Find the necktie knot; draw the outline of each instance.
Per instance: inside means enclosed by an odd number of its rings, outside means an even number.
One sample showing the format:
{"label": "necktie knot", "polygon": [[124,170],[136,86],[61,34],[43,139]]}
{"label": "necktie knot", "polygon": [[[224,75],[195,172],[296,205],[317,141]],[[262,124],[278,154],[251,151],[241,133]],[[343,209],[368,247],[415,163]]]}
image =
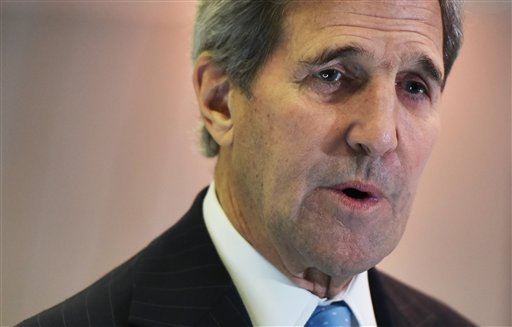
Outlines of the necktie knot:
{"label": "necktie knot", "polygon": [[357,320],[348,306],[343,300],[339,302],[333,302],[332,304],[321,306],[322,305],[317,306],[317,307],[310,318],[306,323],[305,327],[348,327],[358,326]]}

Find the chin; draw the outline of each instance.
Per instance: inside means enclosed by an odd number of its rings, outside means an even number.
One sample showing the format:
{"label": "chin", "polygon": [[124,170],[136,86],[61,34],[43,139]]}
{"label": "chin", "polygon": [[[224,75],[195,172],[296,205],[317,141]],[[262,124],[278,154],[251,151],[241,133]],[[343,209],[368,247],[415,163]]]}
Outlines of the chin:
{"label": "chin", "polygon": [[373,244],[362,244],[355,242],[349,242],[338,245],[338,251],[333,251],[327,256],[321,253],[317,253],[317,258],[322,258],[320,262],[317,262],[319,268],[331,276],[339,276],[339,277],[358,274],[372,268],[380,262],[396,248],[398,241],[388,239],[387,242],[370,242]]}

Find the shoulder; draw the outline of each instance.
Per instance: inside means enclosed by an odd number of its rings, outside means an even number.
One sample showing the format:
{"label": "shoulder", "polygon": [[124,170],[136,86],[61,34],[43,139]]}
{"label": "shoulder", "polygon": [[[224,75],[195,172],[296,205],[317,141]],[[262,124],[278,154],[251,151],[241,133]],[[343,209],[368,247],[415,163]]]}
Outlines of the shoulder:
{"label": "shoulder", "polygon": [[50,326],[55,327],[59,326],[106,325],[126,325],[129,308],[129,300],[132,292],[131,288],[133,277],[133,267],[137,260],[136,256],[109,273],[85,289],[64,301],[20,323],[18,326]]}
{"label": "shoulder", "polygon": [[160,266],[162,261],[167,265],[179,265],[183,263],[174,260],[165,260],[174,254],[184,252],[203,244],[208,244],[208,235],[202,219],[201,205],[205,193],[204,189],[199,195],[189,211],[173,226],[153,241],[143,250],[83,290],[64,301],[22,322],[18,326],[26,327],[31,326],[49,326],[53,327],[62,326],[127,326],[130,314],[130,310],[134,297],[135,287],[140,281],[140,275],[156,266]]}
{"label": "shoulder", "polygon": [[375,269],[371,269],[368,274],[375,314],[379,325],[400,326],[476,326],[473,323],[442,302],[403,283],[390,276]]}

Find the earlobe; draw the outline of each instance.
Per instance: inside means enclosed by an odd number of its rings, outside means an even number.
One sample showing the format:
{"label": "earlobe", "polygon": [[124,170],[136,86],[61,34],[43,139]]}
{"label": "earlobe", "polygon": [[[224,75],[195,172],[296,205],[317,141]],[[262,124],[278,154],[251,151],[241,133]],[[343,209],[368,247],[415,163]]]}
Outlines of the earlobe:
{"label": "earlobe", "polygon": [[228,101],[228,97],[230,89],[230,84],[225,72],[221,69],[212,61],[210,56],[205,52],[200,55],[196,61],[193,74],[193,82],[199,106],[202,119],[205,126],[215,141],[221,146],[230,146],[233,138],[233,123]]}

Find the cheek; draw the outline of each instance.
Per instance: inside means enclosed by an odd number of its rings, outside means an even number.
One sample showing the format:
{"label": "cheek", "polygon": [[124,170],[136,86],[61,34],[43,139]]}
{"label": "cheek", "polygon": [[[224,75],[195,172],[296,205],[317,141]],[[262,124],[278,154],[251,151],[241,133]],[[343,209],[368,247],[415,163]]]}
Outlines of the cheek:
{"label": "cheek", "polygon": [[279,97],[267,97],[268,101],[257,101],[253,104],[261,110],[253,115],[253,119],[258,121],[257,131],[253,131],[262,138],[259,151],[255,153],[264,166],[260,170],[266,198],[262,206],[266,216],[273,217],[295,217],[300,209],[300,204],[304,196],[308,192],[310,181],[319,172],[315,168],[321,159],[321,143],[323,138],[321,131],[326,129],[318,126],[321,122],[318,115],[314,116],[313,110],[308,110],[296,100],[288,99],[285,94]]}
{"label": "cheek", "polygon": [[431,154],[439,135],[439,119],[438,115],[435,115],[426,121],[422,121],[409,129],[406,136],[402,141],[404,144],[404,151],[407,155],[407,167],[411,174],[418,178],[421,174]]}
{"label": "cheek", "polygon": [[262,121],[259,128],[261,129],[260,136],[266,140],[268,147],[266,150],[268,155],[277,166],[275,171],[286,170],[291,174],[300,172],[305,173],[304,169],[311,165],[320,152],[322,142],[325,136],[321,133],[327,129],[322,126],[322,121],[320,115],[295,97],[290,96],[289,92],[285,94],[274,92],[264,101],[256,101],[254,106],[260,108],[261,112],[255,114],[254,120]]}
{"label": "cheek", "polygon": [[[279,192],[290,193],[291,189],[296,188],[292,176],[301,174],[301,161],[296,158],[306,150],[300,148],[301,140],[300,133],[302,129],[297,118],[289,114],[291,109],[279,99],[272,101],[275,97],[269,96],[262,96],[245,101],[244,106],[240,106],[237,114],[234,118],[234,144],[233,149],[234,167],[242,167],[238,173],[242,175],[244,180],[250,180],[249,187],[253,189],[258,189],[260,194],[268,199],[276,196]],[[262,207],[266,207],[266,203],[261,203]]]}

